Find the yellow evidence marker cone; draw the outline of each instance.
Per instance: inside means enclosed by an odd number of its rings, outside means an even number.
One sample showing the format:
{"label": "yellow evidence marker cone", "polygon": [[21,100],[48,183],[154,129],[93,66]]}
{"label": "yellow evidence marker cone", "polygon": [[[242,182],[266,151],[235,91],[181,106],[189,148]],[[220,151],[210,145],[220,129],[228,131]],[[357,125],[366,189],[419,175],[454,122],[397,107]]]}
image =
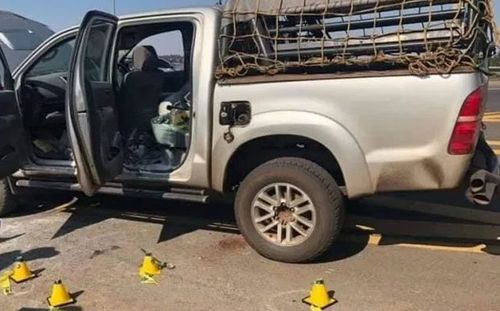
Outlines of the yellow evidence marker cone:
{"label": "yellow evidence marker cone", "polygon": [[157,284],[156,279],[155,281],[154,276],[161,274],[161,270],[165,268],[174,270],[175,266],[171,264],[163,263],[154,257],[153,257],[152,253],[147,252],[143,250],[145,254],[142,265],[139,268],[139,275],[143,283],[150,284]]}
{"label": "yellow evidence marker cone", "polygon": [[12,289],[11,285],[10,278],[12,274],[12,271],[4,271],[0,276],[0,289],[2,290],[3,294],[7,296],[12,294]]}
{"label": "yellow evidence marker cone", "polygon": [[48,303],[51,308],[55,308],[63,306],[74,303],[75,299],[71,297],[70,293],[68,291],[64,285],[63,285],[61,280],[54,282],[51,293],[50,297],[46,298]]}
{"label": "yellow evidence marker cone", "polygon": [[158,275],[160,274],[163,267],[161,263],[154,258],[153,258],[152,254],[146,254],[143,261],[142,265],[140,267],[139,271],[140,275],[142,275],[146,274],[151,276]]}
{"label": "yellow evidence marker cone", "polygon": [[19,283],[29,280],[36,277],[36,275],[32,272],[31,271],[28,266],[24,260],[20,255],[16,260],[12,274],[10,277],[14,282]]}
{"label": "yellow evidence marker cone", "polygon": [[153,277],[160,274],[162,269],[163,269],[163,265],[157,260],[153,257],[151,253],[146,253],[142,264],[139,268],[139,275],[141,279],[142,283],[149,284],[157,284],[156,280]]}
{"label": "yellow evidence marker cone", "polygon": [[328,291],[324,283],[324,280],[320,279],[314,283],[310,292],[310,295],[302,300],[304,303],[310,305],[310,311],[320,311],[331,306],[337,302]]}

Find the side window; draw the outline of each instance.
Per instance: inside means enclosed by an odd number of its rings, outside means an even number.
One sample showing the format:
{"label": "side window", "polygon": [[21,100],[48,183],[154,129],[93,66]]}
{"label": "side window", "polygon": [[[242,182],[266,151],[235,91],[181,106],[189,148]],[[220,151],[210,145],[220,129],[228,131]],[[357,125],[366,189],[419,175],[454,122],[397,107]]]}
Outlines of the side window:
{"label": "side window", "polygon": [[47,51],[31,68],[25,76],[29,78],[36,77],[50,74],[59,73],[63,73],[68,72],[69,68],[69,64],[75,43],[76,38],[72,38],[58,44]]}
{"label": "side window", "polygon": [[91,82],[108,82],[108,74],[110,51],[110,46],[109,41],[112,40],[114,33],[114,24],[109,23],[97,20],[95,21],[90,30],[87,38],[88,42],[84,56],[84,64],[85,68],[84,73],[87,80]]}
{"label": "side window", "polygon": [[184,71],[184,48],[183,39],[181,31],[177,30],[175,31],[165,32],[151,36],[140,42],[137,46],[148,46],[153,47],[160,59],[160,70],[168,72],[171,71]]}

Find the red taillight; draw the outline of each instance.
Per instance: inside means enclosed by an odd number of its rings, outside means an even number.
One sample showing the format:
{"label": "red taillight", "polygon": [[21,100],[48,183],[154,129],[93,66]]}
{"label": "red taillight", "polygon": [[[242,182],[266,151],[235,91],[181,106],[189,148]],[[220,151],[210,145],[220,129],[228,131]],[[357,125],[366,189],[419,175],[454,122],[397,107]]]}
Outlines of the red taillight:
{"label": "red taillight", "polygon": [[480,124],[481,120],[480,117],[482,109],[483,99],[483,93],[481,87],[470,94],[466,99],[462,107],[451,138],[448,150],[449,154],[454,155],[464,155],[472,153],[479,134]]}

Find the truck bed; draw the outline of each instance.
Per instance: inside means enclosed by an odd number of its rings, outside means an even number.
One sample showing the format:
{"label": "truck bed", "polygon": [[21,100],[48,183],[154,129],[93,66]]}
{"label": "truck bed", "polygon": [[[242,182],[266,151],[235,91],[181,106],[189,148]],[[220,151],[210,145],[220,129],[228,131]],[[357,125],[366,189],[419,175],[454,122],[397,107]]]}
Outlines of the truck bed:
{"label": "truck bed", "polygon": [[480,69],[494,49],[494,22],[493,9],[490,1],[476,0],[410,0],[406,1],[392,0],[338,0],[325,2],[313,0],[307,1],[283,0],[261,1],[248,1],[230,0],[224,8],[220,38],[220,65],[217,71],[218,78],[239,77],[249,75],[287,73],[291,70],[307,72],[312,68],[329,69],[333,71],[370,71],[373,64],[394,70],[402,66],[415,75],[428,75],[434,70],[447,75],[462,65]]}
{"label": "truck bed", "polygon": [[[487,78],[479,72],[455,73],[447,76],[433,75],[422,77],[403,75],[401,70],[401,75],[361,77],[353,74],[348,78],[331,75],[301,77],[293,74],[288,81],[281,76],[260,78],[250,77],[229,80],[216,86],[214,116],[218,116],[221,102],[244,100],[250,102],[252,109],[252,121],[250,127],[235,127],[232,131],[236,139],[235,145],[242,145],[242,140],[255,139],[257,134],[252,134],[252,129],[257,127],[262,135],[280,133],[313,138],[330,150],[339,163],[345,178],[349,197],[357,197],[383,191],[446,189],[459,186],[469,166],[472,155],[458,156],[448,154],[449,141],[464,101],[470,93],[487,84]],[[225,152],[230,153],[232,147],[222,139],[227,128],[217,125],[214,130],[214,158],[223,164]],[[218,124],[218,120],[214,118],[214,124]]]}

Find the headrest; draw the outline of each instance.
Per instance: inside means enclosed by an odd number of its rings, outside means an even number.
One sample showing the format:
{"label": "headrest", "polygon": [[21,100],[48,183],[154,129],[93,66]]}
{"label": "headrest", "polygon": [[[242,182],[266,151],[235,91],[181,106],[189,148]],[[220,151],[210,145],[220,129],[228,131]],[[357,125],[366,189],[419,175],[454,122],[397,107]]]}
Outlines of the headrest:
{"label": "headrest", "polygon": [[133,65],[136,70],[147,71],[154,71],[158,70],[159,66],[159,59],[157,55],[156,50],[151,46],[139,46],[134,50],[133,57]]}

